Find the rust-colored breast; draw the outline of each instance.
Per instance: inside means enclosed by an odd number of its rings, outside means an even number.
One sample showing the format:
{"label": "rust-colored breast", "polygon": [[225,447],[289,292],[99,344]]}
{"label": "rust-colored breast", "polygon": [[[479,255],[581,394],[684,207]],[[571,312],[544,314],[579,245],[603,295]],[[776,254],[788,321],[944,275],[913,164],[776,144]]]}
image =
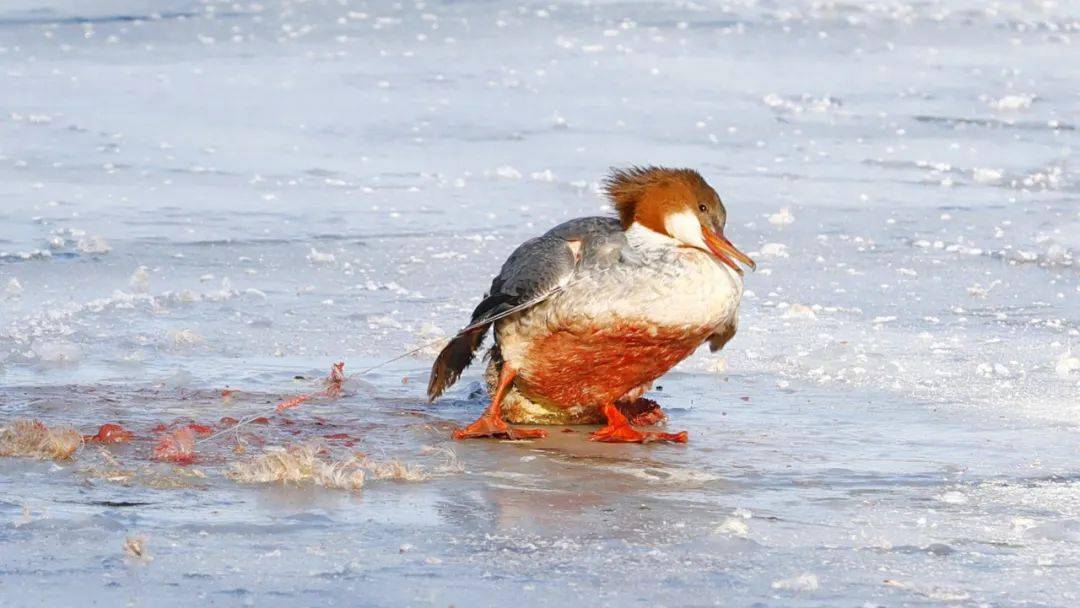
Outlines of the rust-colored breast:
{"label": "rust-colored breast", "polygon": [[558,330],[537,339],[530,346],[514,385],[528,398],[550,405],[565,407],[611,403],[636,387],[655,380],[693,352],[702,342],[708,333],[706,328],[660,328],[628,323],[603,327],[584,327]]}

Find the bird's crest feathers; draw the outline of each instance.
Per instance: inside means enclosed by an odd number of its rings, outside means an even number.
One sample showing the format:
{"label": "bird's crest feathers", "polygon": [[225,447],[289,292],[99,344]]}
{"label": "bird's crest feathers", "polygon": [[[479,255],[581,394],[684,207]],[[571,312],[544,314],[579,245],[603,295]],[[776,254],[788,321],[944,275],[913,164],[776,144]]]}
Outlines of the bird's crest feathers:
{"label": "bird's crest feathers", "polygon": [[650,166],[632,166],[627,168],[614,168],[603,183],[603,189],[617,212],[621,223],[624,229],[628,228],[635,220],[639,206],[648,191],[654,187],[675,186],[682,186],[693,192],[711,189],[699,173],[691,169]]}

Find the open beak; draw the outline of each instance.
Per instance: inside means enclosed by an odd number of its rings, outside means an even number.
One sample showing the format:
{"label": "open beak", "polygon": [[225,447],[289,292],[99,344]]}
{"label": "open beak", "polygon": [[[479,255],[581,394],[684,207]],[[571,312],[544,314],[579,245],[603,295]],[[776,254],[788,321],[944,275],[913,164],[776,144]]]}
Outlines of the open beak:
{"label": "open beak", "polygon": [[702,225],[702,234],[706,244],[712,253],[723,262],[742,275],[742,269],[737,265],[735,259],[743,263],[753,270],[756,270],[756,264],[752,259],[737,248],[725,237]]}

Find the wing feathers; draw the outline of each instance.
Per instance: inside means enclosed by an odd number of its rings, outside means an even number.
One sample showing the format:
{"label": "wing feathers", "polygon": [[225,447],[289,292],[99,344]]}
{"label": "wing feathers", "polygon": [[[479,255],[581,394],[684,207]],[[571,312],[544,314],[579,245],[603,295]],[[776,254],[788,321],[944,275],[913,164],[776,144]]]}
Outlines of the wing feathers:
{"label": "wing feathers", "polygon": [[433,365],[427,389],[428,401],[433,401],[437,398],[448,388],[456,382],[465,368],[472,362],[476,351],[482,343],[488,325],[469,331],[463,331],[453,338],[447,346],[441,351]]}
{"label": "wing feathers", "polygon": [[612,218],[591,217],[572,220],[554,228],[543,236],[528,240],[516,249],[503,265],[499,274],[493,281],[488,293],[475,309],[470,322],[440,353],[433,366],[428,387],[428,396],[432,401],[453,384],[472,361],[488,329],[494,322],[525,310],[551,298],[573,282],[579,263],[589,250],[591,240],[602,241],[621,238],[622,231],[618,221]]}

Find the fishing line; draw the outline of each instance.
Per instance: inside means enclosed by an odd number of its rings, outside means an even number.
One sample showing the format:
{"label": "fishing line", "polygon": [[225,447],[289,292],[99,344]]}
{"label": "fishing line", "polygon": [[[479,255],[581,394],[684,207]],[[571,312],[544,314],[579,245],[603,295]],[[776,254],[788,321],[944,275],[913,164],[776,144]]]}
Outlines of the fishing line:
{"label": "fishing line", "polygon": [[[602,268],[597,272],[585,275],[558,285],[548,291],[525,302],[499,313],[470,324],[458,332],[451,340],[459,337],[482,326],[487,325],[535,305],[587,278],[594,278],[611,270],[611,268]],[[287,402],[283,402],[272,409],[254,414],[240,420],[230,427],[196,440],[195,445],[207,443],[227,434],[234,433],[241,428],[262,417],[268,416],[290,408],[281,406]],[[423,344],[372,366],[345,376],[342,381],[349,380],[357,376],[361,376],[421,351],[444,342],[446,338],[439,338]],[[303,394],[294,400],[298,404],[309,399],[321,396],[321,392]]]}
{"label": "fishing line", "polygon": [[[209,442],[219,437],[236,431],[261,417],[268,416],[288,408],[282,408],[280,403],[272,409],[263,411],[249,416],[240,420],[232,426],[195,441],[196,445]],[[363,375],[380,368],[443,342],[444,337],[433,340],[372,366],[345,376],[342,381],[349,380],[357,376]],[[321,395],[321,391],[302,395],[297,398],[301,402]],[[466,330],[462,330],[456,337]]]}

